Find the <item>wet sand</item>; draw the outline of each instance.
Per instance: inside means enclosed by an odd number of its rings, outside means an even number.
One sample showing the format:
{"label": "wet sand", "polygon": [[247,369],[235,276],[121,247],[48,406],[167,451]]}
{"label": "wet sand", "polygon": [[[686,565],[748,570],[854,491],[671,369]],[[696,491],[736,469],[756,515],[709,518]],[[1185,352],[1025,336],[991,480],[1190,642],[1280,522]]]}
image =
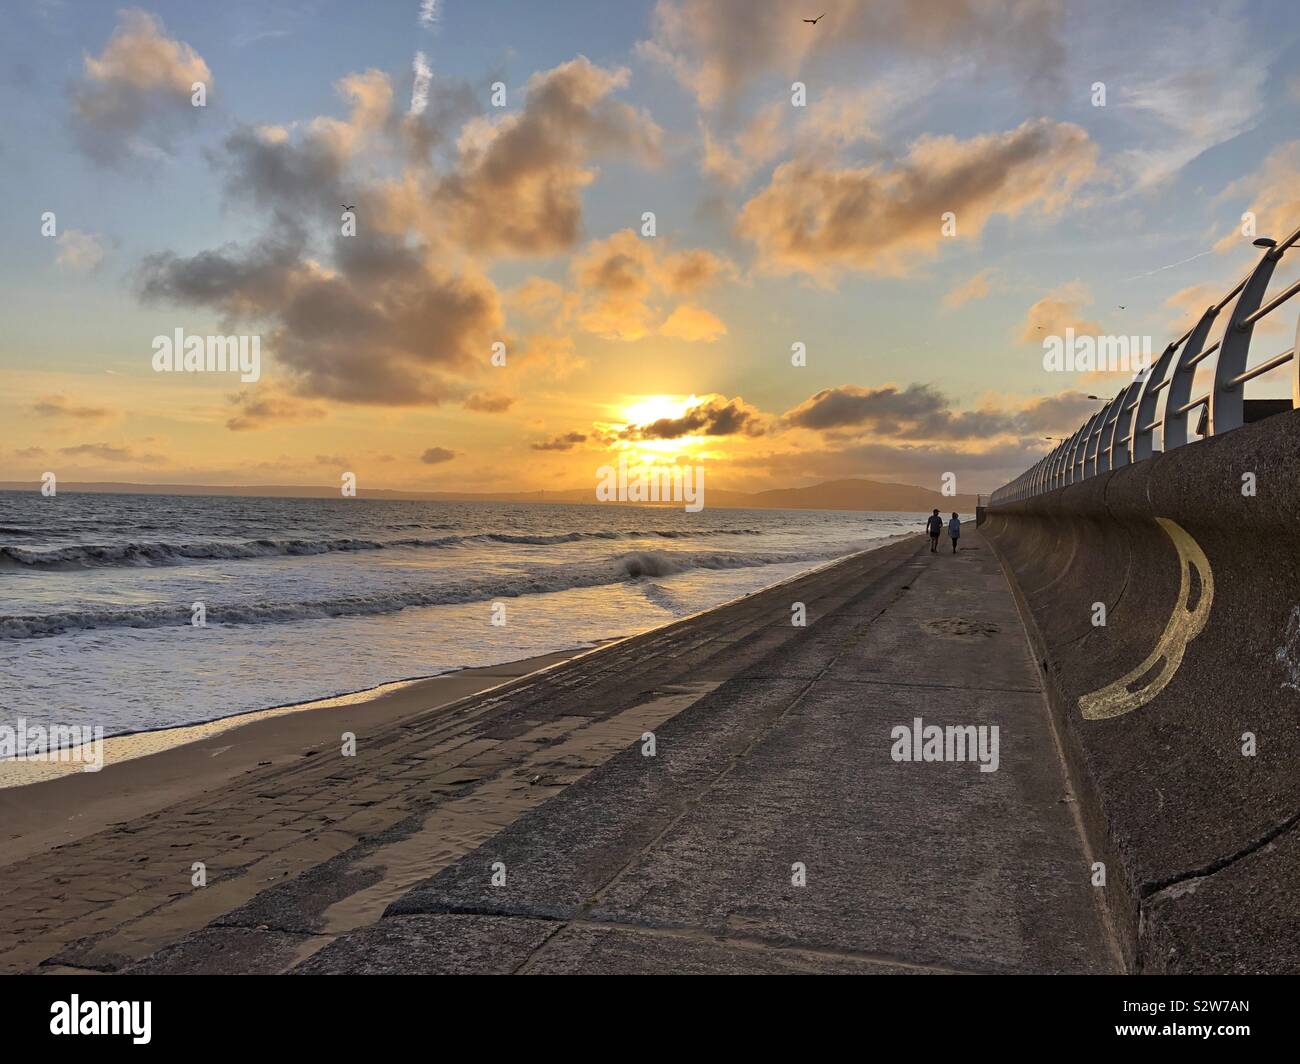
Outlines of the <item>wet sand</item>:
{"label": "wet sand", "polygon": [[110,825],[153,813],[184,799],[222,788],[232,780],[268,766],[279,766],[340,746],[343,732],[368,733],[381,726],[427,712],[568,659],[584,651],[563,651],[494,666],[465,669],[429,678],[394,683],[356,694],[249,713],[193,725],[105,738],[103,770],[89,773],[73,762],[0,761],[0,867],[92,834]]}

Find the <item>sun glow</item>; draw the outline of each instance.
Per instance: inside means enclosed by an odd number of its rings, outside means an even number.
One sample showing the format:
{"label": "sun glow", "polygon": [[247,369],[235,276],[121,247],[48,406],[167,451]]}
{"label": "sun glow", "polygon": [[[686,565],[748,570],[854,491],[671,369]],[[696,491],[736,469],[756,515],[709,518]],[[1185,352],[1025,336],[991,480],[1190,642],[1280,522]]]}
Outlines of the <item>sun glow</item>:
{"label": "sun glow", "polygon": [[696,402],[695,396],[654,395],[636,397],[621,408],[620,419],[630,426],[644,426],[663,419],[671,419],[681,417],[689,407]]}
{"label": "sun glow", "polygon": [[[695,395],[680,396],[660,394],[656,395],[628,397],[617,415],[621,428],[646,427],[660,421],[678,419],[700,401]],[[631,460],[651,464],[685,458],[691,445],[699,441],[694,435],[674,438],[643,438],[626,441],[623,446]]]}

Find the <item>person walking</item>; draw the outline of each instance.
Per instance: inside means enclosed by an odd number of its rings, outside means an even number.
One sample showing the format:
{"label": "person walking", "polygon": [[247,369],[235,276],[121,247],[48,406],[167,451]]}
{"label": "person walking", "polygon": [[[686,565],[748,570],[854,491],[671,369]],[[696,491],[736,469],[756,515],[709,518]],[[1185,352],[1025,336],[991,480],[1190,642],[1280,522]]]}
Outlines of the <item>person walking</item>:
{"label": "person walking", "polygon": [[953,512],[950,520],[948,524],[948,530],[952,543],[952,550],[955,554],[958,549],[958,541],[961,531],[961,522],[957,513]]}
{"label": "person walking", "polygon": [[943,527],[943,521],[937,508],[935,508],[932,514],[927,521],[927,530],[931,541],[930,552],[937,552],[937,546]]}

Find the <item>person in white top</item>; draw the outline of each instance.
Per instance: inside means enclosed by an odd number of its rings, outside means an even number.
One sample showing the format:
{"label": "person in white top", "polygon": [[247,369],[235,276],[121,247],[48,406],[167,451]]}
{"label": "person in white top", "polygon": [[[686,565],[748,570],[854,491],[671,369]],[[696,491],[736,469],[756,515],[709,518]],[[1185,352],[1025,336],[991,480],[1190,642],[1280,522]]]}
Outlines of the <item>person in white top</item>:
{"label": "person in white top", "polygon": [[958,549],[958,540],[960,536],[961,528],[961,522],[957,513],[953,512],[950,520],[948,524],[948,530],[952,543],[952,548],[954,554]]}

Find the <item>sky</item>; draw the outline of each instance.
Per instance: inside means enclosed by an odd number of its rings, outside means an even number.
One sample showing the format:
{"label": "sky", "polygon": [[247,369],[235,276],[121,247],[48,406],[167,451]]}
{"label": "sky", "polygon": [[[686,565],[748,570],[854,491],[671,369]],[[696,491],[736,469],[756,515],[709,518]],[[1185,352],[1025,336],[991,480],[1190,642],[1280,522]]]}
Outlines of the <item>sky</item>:
{"label": "sky", "polygon": [[[1300,225],[1300,16],[1294,1],[670,0],[613,3],[456,0],[164,2],[137,8],[68,0],[14,0],[0,45],[0,163],[6,194],[0,221],[0,479],[215,484],[332,484],[351,471],[362,488],[486,492],[587,487],[613,461],[703,464],[712,486],[747,492],[854,476],[987,493],[1032,464],[1132,377],[1127,373],[1045,369],[1043,339],[1065,333],[1148,337],[1155,355],[1253,265],[1252,235],[1283,237]],[[158,372],[154,340],[182,334],[259,336],[259,379],[224,371]],[[1295,340],[1293,315],[1278,313],[1255,333],[1251,362],[1277,355]],[[1282,373],[1252,384],[1250,396],[1290,394]],[[1275,285],[1300,273],[1284,258]]]}

